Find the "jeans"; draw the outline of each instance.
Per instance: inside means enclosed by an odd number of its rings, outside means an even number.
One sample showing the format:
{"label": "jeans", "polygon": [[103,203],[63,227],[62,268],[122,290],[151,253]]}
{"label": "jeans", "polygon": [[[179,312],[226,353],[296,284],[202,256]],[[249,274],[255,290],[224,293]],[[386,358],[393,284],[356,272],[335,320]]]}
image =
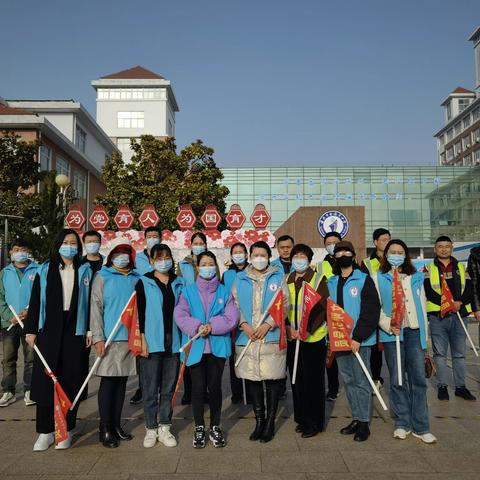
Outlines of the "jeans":
{"label": "jeans", "polygon": [[409,431],[413,430],[417,434],[429,433],[429,419],[427,401],[427,383],[425,377],[425,352],[421,346],[419,329],[413,329],[405,328],[403,332],[404,336],[404,341],[400,343],[403,386],[398,385],[396,353],[396,342],[384,342],[384,348],[385,356],[390,378],[390,393],[391,405],[395,420],[395,426]]}
{"label": "jeans", "polygon": [[455,387],[458,388],[465,387],[465,381],[466,369],[465,362],[466,336],[458,318],[457,314],[450,314],[443,318],[432,315],[428,315],[435,363],[437,370],[437,378],[438,386],[447,386],[448,369],[446,363],[448,347],[450,345],[453,369],[453,375]]}
{"label": "jeans", "polygon": [[[372,390],[367,378],[354,354],[350,352],[336,352],[338,368],[343,381],[347,397],[352,413],[352,419],[361,422],[369,422],[371,417],[372,409]],[[370,363],[371,347],[361,347],[359,353],[368,370]]]}
{"label": "jeans", "polygon": [[23,379],[24,387],[24,391],[29,391],[31,382],[33,365],[34,351],[26,342],[22,329],[19,325],[15,325],[10,331],[2,330],[3,346],[3,359],[2,363],[3,369],[3,375],[1,385],[4,393],[9,392],[15,394],[17,379],[17,369],[18,351],[21,343],[23,348],[24,364]]}
{"label": "jeans", "polygon": [[158,427],[157,416],[157,411],[161,425],[170,425],[173,411],[171,404],[177,380],[179,368],[179,355],[159,352],[149,354],[148,358],[138,356],[139,374],[140,382],[142,386],[144,414],[147,429],[154,429]]}

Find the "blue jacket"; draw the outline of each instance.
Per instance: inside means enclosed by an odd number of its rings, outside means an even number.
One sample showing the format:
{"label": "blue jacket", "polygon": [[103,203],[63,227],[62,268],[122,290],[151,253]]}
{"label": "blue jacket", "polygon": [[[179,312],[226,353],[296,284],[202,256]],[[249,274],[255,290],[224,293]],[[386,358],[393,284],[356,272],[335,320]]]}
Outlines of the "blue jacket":
{"label": "blue jacket", "polygon": [[178,267],[184,280],[184,284],[186,285],[190,285],[195,283],[195,271],[193,265],[187,261],[183,260],[178,263]]}
{"label": "blue jacket", "polygon": [[145,252],[146,251],[142,251],[136,254],[135,263],[135,268],[136,272],[140,275],[144,275],[144,274],[152,271],[153,269],[150,263],[150,260],[148,256]]}
{"label": "blue jacket", "polygon": [[[284,266],[282,262],[281,261],[280,257],[277,257],[277,258],[271,261],[270,264],[279,268],[280,272],[283,274],[285,274],[284,270]],[[290,268],[289,274],[290,273],[294,272],[294,269],[292,265]]]}
{"label": "blue jacket", "polygon": [[36,274],[39,267],[38,263],[30,262],[23,272],[23,276],[21,281],[17,269],[12,263],[5,267],[3,271],[3,284],[5,295],[5,302],[13,307],[17,313],[19,313],[29,306],[31,292]]}
{"label": "blue jacket", "polygon": [[223,283],[229,292],[230,292],[232,288],[235,281],[236,277],[239,272],[234,269],[229,269],[224,272],[223,277]]}

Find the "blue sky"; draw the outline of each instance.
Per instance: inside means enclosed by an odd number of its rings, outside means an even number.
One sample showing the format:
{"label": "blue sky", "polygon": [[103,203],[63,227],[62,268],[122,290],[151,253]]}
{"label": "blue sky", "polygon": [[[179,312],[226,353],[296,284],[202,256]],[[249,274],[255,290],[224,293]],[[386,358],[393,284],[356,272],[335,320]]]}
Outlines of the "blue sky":
{"label": "blue sky", "polygon": [[473,87],[474,75],[473,49],[467,38],[480,23],[478,0],[345,0],[340,2],[324,1],[244,0],[240,1],[124,0],[44,0],[2,0],[0,7],[0,96],[7,98],[74,98],[95,115],[94,91],[90,85],[92,79],[140,64],[171,79],[181,110],[177,117],[177,142],[180,147],[200,137],[215,150],[219,166],[283,165],[304,166],[435,164],[435,143],[432,136],[443,124],[443,112],[438,104],[457,86]]}

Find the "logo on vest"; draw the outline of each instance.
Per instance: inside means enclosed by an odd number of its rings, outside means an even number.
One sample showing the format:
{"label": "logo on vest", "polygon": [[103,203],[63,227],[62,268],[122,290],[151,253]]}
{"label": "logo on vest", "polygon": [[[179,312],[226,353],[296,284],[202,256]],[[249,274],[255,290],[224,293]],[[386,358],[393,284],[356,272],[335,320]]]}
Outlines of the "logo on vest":
{"label": "logo on vest", "polygon": [[318,231],[323,238],[328,233],[335,232],[339,233],[342,238],[345,237],[348,232],[349,228],[349,221],[345,215],[338,211],[327,211],[321,215],[318,221],[317,226]]}
{"label": "logo on vest", "polygon": [[279,286],[275,283],[273,283],[269,285],[269,289],[273,292],[277,291],[278,287]]}
{"label": "logo on vest", "polygon": [[87,277],[85,277],[83,281],[84,284],[87,288],[89,285],[89,278]]}
{"label": "logo on vest", "polygon": [[351,287],[350,290],[350,296],[353,297],[357,297],[358,295],[358,288],[356,287]]}
{"label": "logo on vest", "polygon": [[224,300],[221,298],[218,299],[218,304],[220,304],[220,305],[224,303]]}
{"label": "logo on vest", "polygon": [[28,280],[31,282],[33,282],[35,278],[35,274],[31,273],[30,273],[28,277]]}

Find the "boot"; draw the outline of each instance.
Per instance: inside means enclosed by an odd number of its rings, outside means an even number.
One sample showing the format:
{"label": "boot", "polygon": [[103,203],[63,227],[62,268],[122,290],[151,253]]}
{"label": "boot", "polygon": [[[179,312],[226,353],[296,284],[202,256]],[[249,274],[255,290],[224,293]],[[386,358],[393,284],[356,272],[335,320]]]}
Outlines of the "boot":
{"label": "boot", "polygon": [[118,425],[114,427],[113,431],[115,436],[117,440],[128,441],[132,440],[133,436],[130,434],[124,431],[120,425]]}
{"label": "boot", "polygon": [[256,425],[254,430],[251,434],[249,438],[252,442],[260,439],[262,434],[265,427],[265,408],[264,399],[263,386],[260,382],[260,385],[256,385],[250,389],[253,409],[255,415]]}
{"label": "boot", "polygon": [[361,442],[365,441],[369,438],[370,434],[369,426],[368,422],[361,422],[359,421],[357,425],[357,429],[354,436],[354,440],[358,442]]}
{"label": "boot", "polygon": [[116,448],[120,445],[115,435],[113,429],[103,423],[100,423],[99,432],[99,440],[103,445],[104,447],[109,448]]}
{"label": "boot", "polygon": [[275,432],[275,422],[281,390],[281,385],[277,385],[277,381],[267,381],[266,384],[267,406],[267,416],[266,423],[264,429],[260,438],[260,442],[266,443],[272,440],[274,436]]}

